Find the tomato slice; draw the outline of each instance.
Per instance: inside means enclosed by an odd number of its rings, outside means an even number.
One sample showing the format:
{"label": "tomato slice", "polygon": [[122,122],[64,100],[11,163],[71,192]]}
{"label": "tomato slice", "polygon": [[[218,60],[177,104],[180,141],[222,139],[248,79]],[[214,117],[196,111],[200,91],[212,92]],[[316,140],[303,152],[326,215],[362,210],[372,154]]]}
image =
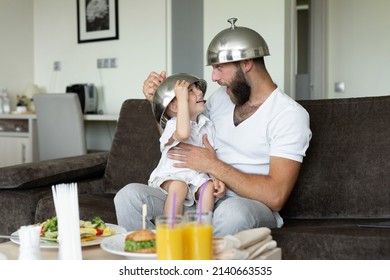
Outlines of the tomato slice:
{"label": "tomato slice", "polygon": [[96,232],[97,230],[96,234],[97,236],[101,236],[103,234],[103,230],[102,230],[98,228],[96,228]]}
{"label": "tomato slice", "polygon": [[43,236],[44,234],[44,225],[46,224],[42,223],[41,226],[40,232],[40,236]]}

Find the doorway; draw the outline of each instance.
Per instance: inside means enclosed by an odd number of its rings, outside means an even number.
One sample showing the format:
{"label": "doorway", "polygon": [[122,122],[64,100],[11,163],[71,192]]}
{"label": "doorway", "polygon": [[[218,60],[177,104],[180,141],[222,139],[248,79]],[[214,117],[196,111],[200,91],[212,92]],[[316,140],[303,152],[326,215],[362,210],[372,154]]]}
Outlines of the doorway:
{"label": "doorway", "polygon": [[296,99],[301,100],[310,99],[310,77],[309,73],[310,65],[310,25],[309,0],[297,0],[296,11],[296,22],[297,26],[296,31],[297,48],[296,53],[297,58],[296,63],[296,77],[295,75],[296,83]]}
{"label": "doorway", "polygon": [[322,99],[326,97],[326,20],[327,0],[292,0],[291,2],[287,0],[286,4],[290,2],[289,10],[290,14],[286,18],[286,22],[290,23],[289,29],[285,31],[290,34],[285,42],[290,45],[286,48],[291,52],[285,57],[289,60],[287,67],[290,71],[289,75],[288,88],[292,97],[297,100],[312,99]]}

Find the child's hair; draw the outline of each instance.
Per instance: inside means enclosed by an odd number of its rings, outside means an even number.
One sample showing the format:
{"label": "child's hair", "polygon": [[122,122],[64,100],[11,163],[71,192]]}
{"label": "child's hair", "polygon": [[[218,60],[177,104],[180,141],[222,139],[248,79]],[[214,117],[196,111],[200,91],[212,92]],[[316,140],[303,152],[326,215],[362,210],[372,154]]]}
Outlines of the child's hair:
{"label": "child's hair", "polygon": [[163,117],[167,120],[168,120],[175,116],[175,113],[171,111],[170,106],[171,103],[176,102],[176,98],[177,97],[173,98],[169,104],[168,104],[166,109],[163,115]]}

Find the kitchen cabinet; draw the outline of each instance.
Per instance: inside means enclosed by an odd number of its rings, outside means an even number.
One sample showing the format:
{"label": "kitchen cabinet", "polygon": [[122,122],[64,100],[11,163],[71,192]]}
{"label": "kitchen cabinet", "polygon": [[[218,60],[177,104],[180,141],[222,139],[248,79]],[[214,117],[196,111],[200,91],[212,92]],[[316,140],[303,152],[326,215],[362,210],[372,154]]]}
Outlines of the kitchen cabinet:
{"label": "kitchen cabinet", "polygon": [[[39,160],[37,128],[36,114],[0,114],[0,167],[8,166],[23,163],[35,162]],[[87,150],[98,151],[106,151],[110,150],[115,132],[118,115],[84,114],[87,145]]]}
{"label": "kitchen cabinet", "polygon": [[27,114],[0,114],[0,167],[8,166],[22,163],[26,163],[36,161],[38,155],[36,141],[36,116]]}

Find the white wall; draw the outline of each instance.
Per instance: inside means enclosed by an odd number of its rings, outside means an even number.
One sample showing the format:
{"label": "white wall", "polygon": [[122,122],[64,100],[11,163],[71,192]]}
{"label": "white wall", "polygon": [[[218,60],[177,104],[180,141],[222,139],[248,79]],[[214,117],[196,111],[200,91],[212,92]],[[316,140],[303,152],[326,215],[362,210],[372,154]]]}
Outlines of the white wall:
{"label": "white wall", "polygon": [[[171,24],[166,16],[169,0],[149,0],[139,1],[119,0],[119,21],[120,39],[111,41],[77,44],[77,35],[76,1],[60,0],[55,1],[47,0],[34,0],[35,27],[34,51],[35,69],[35,82],[49,92],[63,92],[69,83],[91,82],[96,84],[102,96],[101,108],[107,113],[115,113],[119,111],[121,103],[128,98],[143,98],[141,86],[148,73],[152,70],[158,71],[168,69],[167,54],[169,50],[170,38],[165,26]],[[266,40],[270,48],[271,56],[266,58],[267,66],[276,83],[283,88],[284,76],[284,0],[246,0],[244,6],[235,0],[206,0],[204,4],[204,39],[205,49],[202,59],[206,65],[206,50],[211,39],[220,31],[229,27],[227,19],[231,17],[238,17],[237,25],[247,26],[259,32]],[[96,59],[107,57],[117,57],[119,68],[115,69],[96,69]],[[211,67],[205,66],[204,78],[209,82],[209,92],[218,87],[211,80]],[[62,70],[58,72],[53,71],[53,61],[61,61]]]}
{"label": "white wall", "polygon": [[[385,95],[390,95],[390,1],[386,0],[374,0],[370,1],[362,0],[328,0],[328,98],[351,97]],[[335,93],[334,88],[334,82],[345,82],[345,93]]]}
{"label": "white wall", "polygon": [[[90,82],[95,84],[98,88],[100,99],[99,108],[106,113],[118,113],[122,102],[128,98],[143,98],[141,89],[142,83],[150,71],[170,70],[170,55],[170,35],[167,28],[170,24],[168,8],[171,0],[145,0],[141,1],[119,0],[119,40],[77,44],[77,33],[76,0],[0,0],[0,31],[5,35],[0,37],[12,42],[6,49],[1,46],[0,59],[6,62],[7,70],[0,66],[0,86],[8,84],[11,94],[22,91],[30,83],[35,83],[45,92],[64,92],[67,85],[74,83]],[[206,66],[206,51],[209,43],[216,34],[229,26],[227,19],[231,17],[238,17],[237,25],[246,26],[258,31],[266,40],[270,48],[271,56],[266,58],[267,65],[276,83],[283,87],[284,71],[284,0],[245,0],[245,5],[236,0],[206,0],[204,4],[204,52],[201,58]],[[118,69],[97,69],[97,58],[118,58]],[[205,66],[204,78],[209,82],[209,93],[218,85],[211,81],[211,67]],[[61,71],[53,71],[53,61],[61,61]],[[7,28],[1,28],[5,25],[12,26],[12,32]],[[12,65],[13,71],[8,71]],[[9,38],[12,33],[14,38]]]}
{"label": "white wall", "polygon": [[7,86],[11,99],[11,105],[14,107],[16,103],[16,95],[20,95],[33,80],[33,69],[34,65],[33,58],[33,14],[32,12],[33,2],[29,0],[0,0],[0,89]]}
{"label": "white wall", "polygon": [[[8,87],[15,106],[15,96],[22,93],[28,84],[35,83],[47,92],[63,92],[69,83],[91,82],[96,84],[102,96],[100,106],[106,113],[118,113],[122,102],[128,98],[143,98],[141,86],[148,73],[152,70],[170,70],[170,51],[169,16],[169,0],[119,0],[119,40],[77,44],[76,0],[0,0],[0,87]],[[348,97],[390,94],[390,32],[390,0],[328,0],[328,90],[327,97]],[[226,20],[231,17],[238,17],[237,25],[246,26],[258,31],[266,40],[272,55],[266,58],[266,63],[275,82],[283,88],[285,80],[285,39],[285,7],[288,0],[204,0],[204,54],[202,60],[206,65],[206,50],[211,39],[220,31],[230,26]],[[97,70],[96,59],[117,57],[119,68]],[[209,83],[209,93],[218,86],[211,81],[211,67],[204,66],[204,77]],[[346,93],[334,93],[333,88],[336,81],[346,82]],[[53,71],[53,61],[60,61],[63,69],[59,72]]]}
{"label": "white wall", "polygon": [[[267,42],[271,55],[265,58],[266,65],[275,83],[279,85],[283,90],[284,86],[284,27],[285,17],[284,12],[285,0],[247,0],[243,1],[229,0],[204,0],[204,55],[203,60],[206,65],[206,56],[208,45],[216,34],[222,30],[230,27],[230,23],[227,22],[227,19],[234,17],[238,19],[236,23],[237,26],[244,26],[252,29],[258,32]],[[219,86],[211,81],[211,66],[206,66],[205,65],[204,78],[209,82],[208,93],[212,92]]]}
{"label": "white wall", "polygon": [[[152,69],[166,69],[166,1],[158,0],[145,0],[139,1],[119,0],[119,40],[103,41],[77,44],[77,28],[76,1],[62,0],[34,0],[34,28],[35,34],[34,39],[35,83],[47,92],[65,92],[66,86],[70,84],[88,82],[97,85],[100,99],[99,106],[105,113],[118,113],[123,101],[128,98],[143,98],[142,89],[142,83]],[[117,58],[118,68],[97,69],[97,58]],[[53,61],[61,61],[62,71],[53,71]]]}

